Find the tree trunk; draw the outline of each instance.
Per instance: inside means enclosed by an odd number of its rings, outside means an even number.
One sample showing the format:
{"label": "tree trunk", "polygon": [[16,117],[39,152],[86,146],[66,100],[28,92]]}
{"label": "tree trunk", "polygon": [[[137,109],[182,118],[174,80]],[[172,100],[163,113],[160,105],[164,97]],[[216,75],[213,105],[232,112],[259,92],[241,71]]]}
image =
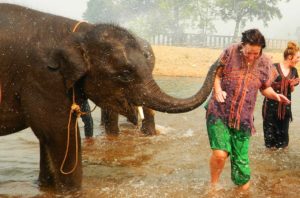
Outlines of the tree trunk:
{"label": "tree trunk", "polygon": [[235,27],[233,36],[232,41],[234,43],[238,42],[238,35],[240,30],[240,26],[241,18],[238,16],[235,21]]}

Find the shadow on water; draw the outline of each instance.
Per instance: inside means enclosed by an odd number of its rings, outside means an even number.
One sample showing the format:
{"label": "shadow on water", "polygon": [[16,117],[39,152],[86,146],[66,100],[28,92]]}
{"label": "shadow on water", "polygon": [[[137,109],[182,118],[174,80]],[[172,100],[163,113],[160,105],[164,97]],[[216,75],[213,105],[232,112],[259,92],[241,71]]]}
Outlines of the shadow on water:
{"label": "shadow on water", "polygon": [[[256,109],[255,118],[257,134],[251,138],[250,149],[250,155],[252,175],[252,185],[249,191],[245,193],[239,192],[232,183],[230,177],[230,165],[228,161],[222,174],[220,184],[213,190],[209,189],[209,170],[208,163],[210,152],[205,122],[205,112],[202,106],[191,112],[180,114],[168,114],[156,112],[156,122],[159,135],[152,137],[143,137],[138,128],[128,123],[122,117],[120,122],[121,134],[116,137],[109,137],[103,134],[103,129],[100,125],[100,109],[96,110],[93,114],[96,137],[93,143],[83,143],[83,186],[80,192],[61,195],[46,191],[40,191],[36,183],[39,169],[39,153],[37,140],[29,130],[0,138],[0,197],[116,197],[230,197],[293,197],[298,197],[300,181],[300,155],[299,151],[300,135],[298,131],[300,124],[300,104],[293,100],[294,121],[290,125],[290,147],[286,150],[269,151],[264,148],[263,141],[261,113],[262,96],[258,98]],[[185,97],[195,93],[202,81],[202,79],[193,78],[155,77],[161,87],[171,95],[179,97]],[[297,89],[292,97],[296,98],[300,97],[300,90]],[[80,122],[81,132],[84,126]]]}

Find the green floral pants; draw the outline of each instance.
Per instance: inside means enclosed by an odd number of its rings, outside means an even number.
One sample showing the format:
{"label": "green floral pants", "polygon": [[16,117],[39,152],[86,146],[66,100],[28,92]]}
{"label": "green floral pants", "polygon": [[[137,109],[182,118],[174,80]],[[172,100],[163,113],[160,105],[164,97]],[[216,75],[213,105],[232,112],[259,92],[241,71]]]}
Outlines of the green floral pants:
{"label": "green floral pants", "polygon": [[208,118],[207,123],[207,127],[208,133],[211,149],[216,150],[223,150],[229,153],[230,158],[231,162],[231,177],[233,182],[237,185],[242,185],[247,183],[250,179],[250,173],[249,160],[248,151],[250,138],[250,134],[241,130],[237,130],[232,128],[230,128],[226,125],[219,119],[215,122],[211,122]]}

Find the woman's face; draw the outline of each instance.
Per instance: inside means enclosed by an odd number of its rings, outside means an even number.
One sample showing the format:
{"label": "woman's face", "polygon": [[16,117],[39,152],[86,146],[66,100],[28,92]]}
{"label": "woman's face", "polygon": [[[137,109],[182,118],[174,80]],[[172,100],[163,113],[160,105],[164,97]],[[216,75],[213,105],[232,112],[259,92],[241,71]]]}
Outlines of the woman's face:
{"label": "woman's face", "polygon": [[293,67],[297,65],[297,64],[300,60],[300,52],[297,52],[294,56],[290,56],[288,57],[289,63],[290,66]]}
{"label": "woman's face", "polygon": [[260,56],[261,50],[261,46],[257,45],[253,45],[248,44],[244,45],[243,44],[243,48],[242,51],[248,65],[249,64],[253,64],[255,60],[259,58]]}

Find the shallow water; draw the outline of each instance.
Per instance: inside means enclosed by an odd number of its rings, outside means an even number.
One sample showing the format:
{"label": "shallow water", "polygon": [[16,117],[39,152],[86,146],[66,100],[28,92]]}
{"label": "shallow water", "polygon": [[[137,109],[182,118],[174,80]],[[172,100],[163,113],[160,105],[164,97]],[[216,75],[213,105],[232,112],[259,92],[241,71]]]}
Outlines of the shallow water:
{"label": "shallow water", "polygon": [[[257,101],[255,116],[255,122],[257,134],[251,138],[250,149],[250,165],[252,172],[252,185],[248,192],[242,193],[237,190],[230,179],[230,162],[228,161],[222,174],[220,182],[214,192],[208,188],[209,174],[208,160],[211,152],[206,131],[205,120],[205,112],[202,106],[192,112],[180,114],[168,114],[156,112],[156,124],[160,134],[153,137],[144,137],[135,126],[127,123],[123,117],[121,121],[121,134],[117,137],[108,137],[103,134],[103,128],[99,126],[100,116],[99,108],[93,112],[96,139],[93,144],[87,144],[83,141],[83,186],[80,192],[61,195],[46,191],[41,191],[36,184],[39,168],[39,152],[38,143],[32,132],[28,129],[12,135],[0,137],[0,197],[222,197],[249,197],[253,198],[262,197],[298,197],[300,181],[300,153],[299,149],[300,141],[300,101],[296,101],[300,96],[300,89],[298,88],[293,95],[293,106],[294,120],[290,126],[290,141],[289,148],[285,150],[269,151],[264,148],[263,141],[261,111],[262,96]],[[172,95],[180,97],[189,96],[194,93],[202,82],[201,79],[192,78],[156,77],[162,88]],[[82,123],[80,123],[81,132],[83,130]]]}

